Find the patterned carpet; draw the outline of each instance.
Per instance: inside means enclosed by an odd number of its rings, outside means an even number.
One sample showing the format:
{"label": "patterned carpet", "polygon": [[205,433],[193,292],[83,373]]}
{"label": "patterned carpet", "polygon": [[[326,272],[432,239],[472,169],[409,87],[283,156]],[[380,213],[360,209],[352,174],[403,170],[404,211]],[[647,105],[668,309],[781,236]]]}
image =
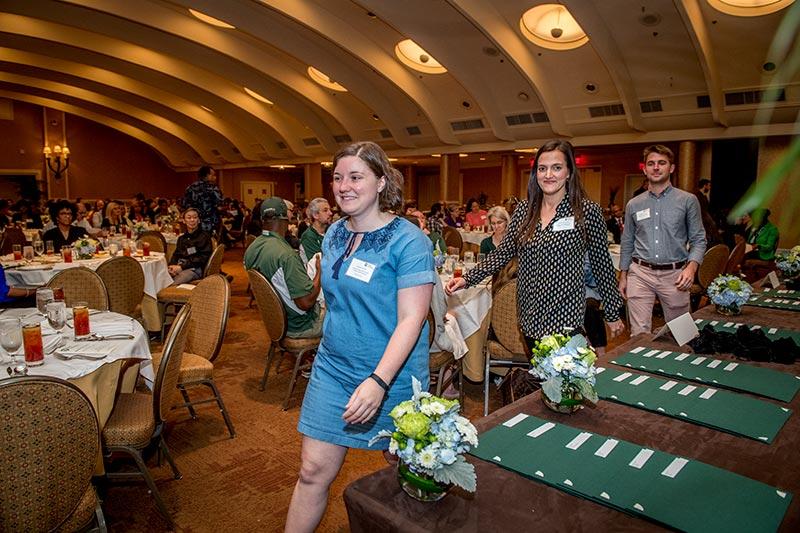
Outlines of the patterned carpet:
{"label": "patterned carpet", "polygon": [[[231,309],[227,332],[221,353],[215,364],[215,380],[233,420],[238,436],[230,440],[224,421],[213,403],[198,407],[198,418],[193,421],[185,410],[173,410],[166,434],[166,441],[183,476],[180,480],[174,480],[166,462],[159,467],[153,457],[147,462],[176,525],[176,531],[195,532],[282,531],[299,465],[301,439],[296,428],[305,382],[301,379],[287,411],[282,411],[281,406],[288,385],[291,359],[287,358],[277,375],[271,372],[266,391],[258,390],[268,348],[266,335],[256,308],[248,308],[247,279],[241,264],[243,249],[237,248],[226,252],[223,269],[233,276]],[[103,494],[105,515],[111,531],[168,531],[167,526],[142,482],[109,485]],[[324,532],[349,531],[342,494],[348,483],[387,465],[380,453],[353,450],[349,453],[341,473],[332,486],[328,510],[318,530]],[[468,417],[477,418],[482,412],[483,386],[467,384],[465,408]],[[494,409],[499,406],[499,396],[492,386],[491,401]],[[207,394],[204,389],[192,389],[189,394],[194,398]]]}

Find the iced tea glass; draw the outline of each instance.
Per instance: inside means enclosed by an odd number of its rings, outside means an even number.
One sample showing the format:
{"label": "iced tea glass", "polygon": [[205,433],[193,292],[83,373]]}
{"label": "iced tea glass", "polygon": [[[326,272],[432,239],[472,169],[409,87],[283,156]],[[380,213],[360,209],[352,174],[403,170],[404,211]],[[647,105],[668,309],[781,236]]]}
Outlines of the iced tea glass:
{"label": "iced tea glass", "polygon": [[90,335],[89,310],[87,302],[76,302],[73,306],[73,324],[75,339],[80,340],[88,338]]}
{"label": "iced tea glass", "polygon": [[18,244],[14,244],[13,246],[12,244],[13,259],[19,261],[17,260],[22,260],[23,257],[22,252],[22,246]]}
{"label": "iced tea glass", "polygon": [[22,332],[24,351],[24,356],[27,366],[37,366],[43,364],[44,354],[43,342],[40,323],[36,320],[23,325]]}
{"label": "iced tea glass", "polygon": [[146,242],[142,242],[142,255],[146,257],[151,255],[150,254],[150,243],[145,241]]}
{"label": "iced tea glass", "polygon": [[72,254],[72,248],[69,246],[63,246],[61,249],[62,258],[65,263],[72,263],[73,259]]}

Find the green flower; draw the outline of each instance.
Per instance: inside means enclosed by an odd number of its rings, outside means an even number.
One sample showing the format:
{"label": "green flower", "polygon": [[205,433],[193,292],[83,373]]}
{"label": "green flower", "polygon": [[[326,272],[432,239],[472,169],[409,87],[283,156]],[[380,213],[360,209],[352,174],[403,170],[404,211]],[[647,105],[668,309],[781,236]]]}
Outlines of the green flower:
{"label": "green flower", "polygon": [[408,413],[395,420],[398,430],[410,438],[418,440],[425,436],[429,432],[431,424],[431,419],[427,416],[421,413]]}
{"label": "green flower", "polygon": [[413,400],[407,400],[400,403],[396,406],[389,412],[390,416],[395,422],[407,413],[413,413],[416,409],[415,405]]}

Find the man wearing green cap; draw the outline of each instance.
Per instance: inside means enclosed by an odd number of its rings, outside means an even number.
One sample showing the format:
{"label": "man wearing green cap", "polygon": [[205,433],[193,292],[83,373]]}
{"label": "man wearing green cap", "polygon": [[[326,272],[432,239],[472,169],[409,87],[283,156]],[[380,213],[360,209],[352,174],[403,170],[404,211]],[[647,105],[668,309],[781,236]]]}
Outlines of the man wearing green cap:
{"label": "man wearing green cap", "polygon": [[321,335],[322,327],[322,313],[317,301],[320,290],[320,269],[318,263],[314,280],[309,278],[297,252],[286,241],[284,237],[288,228],[288,210],[285,201],[278,197],[270,197],[261,204],[262,233],[247,249],[244,256],[244,264],[246,269],[254,268],[264,275],[271,283],[280,296],[287,315],[288,326],[287,336],[297,338],[315,337]]}

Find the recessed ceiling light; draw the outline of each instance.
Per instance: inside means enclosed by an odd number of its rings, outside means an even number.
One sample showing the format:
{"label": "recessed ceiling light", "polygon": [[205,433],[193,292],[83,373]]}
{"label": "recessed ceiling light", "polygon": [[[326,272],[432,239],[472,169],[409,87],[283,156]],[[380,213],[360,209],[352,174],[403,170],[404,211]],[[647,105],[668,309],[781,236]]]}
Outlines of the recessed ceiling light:
{"label": "recessed ceiling light", "polygon": [[389,157],[387,158],[389,162],[396,162],[400,160],[397,158]]}
{"label": "recessed ceiling light", "polygon": [[247,87],[244,87],[244,91],[253,98],[264,103],[271,105],[273,105],[273,102],[256,92],[252,90]]}
{"label": "recessed ceiling light", "polygon": [[337,82],[333,80],[328,76],[319,70],[311,66],[309,66],[307,70],[309,76],[317,83],[325,87],[336,91],[343,92],[347,92],[346,88]]}
{"label": "recessed ceiling light", "polygon": [[469,154],[463,153],[458,153],[459,157],[464,158],[468,157]]}
{"label": "recessed ceiling light", "polygon": [[395,53],[399,60],[407,66],[420,72],[431,74],[438,74],[447,72],[447,69],[443,66],[427,52],[411,39],[407,39],[398,43],[395,48]]}
{"label": "recessed ceiling light", "polygon": [[441,157],[441,154],[431,154],[432,157],[437,157],[435,158]]}
{"label": "recessed ceiling light", "polygon": [[513,150],[518,153],[536,153],[538,150],[538,148],[533,147],[535,148],[529,148],[517,149]]}
{"label": "recessed ceiling light", "polygon": [[484,161],[487,159],[484,157],[480,157],[479,159],[480,161]]}
{"label": "recessed ceiling light", "polygon": [[532,8],[525,12],[520,19],[520,28],[524,36],[536,45],[553,50],[568,50],[577,48],[588,42],[589,38],[566,8],[559,4],[543,4]]}
{"label": "recessed ceiling light", "polygon": [[295,165],[291,164],[282,164],[278,165],[271,165],[268,167],[273,168],[274,168],[282,170],[289,168],[295,168]]}
{"label": "recessed ceiling light", "polygon": [[202,21],[208,24],[218,27],[228,29],[235,29],[235,27],[223,21],[210,16],[203,13],[194,9],[189,8],[188,10],[193,16]]}

